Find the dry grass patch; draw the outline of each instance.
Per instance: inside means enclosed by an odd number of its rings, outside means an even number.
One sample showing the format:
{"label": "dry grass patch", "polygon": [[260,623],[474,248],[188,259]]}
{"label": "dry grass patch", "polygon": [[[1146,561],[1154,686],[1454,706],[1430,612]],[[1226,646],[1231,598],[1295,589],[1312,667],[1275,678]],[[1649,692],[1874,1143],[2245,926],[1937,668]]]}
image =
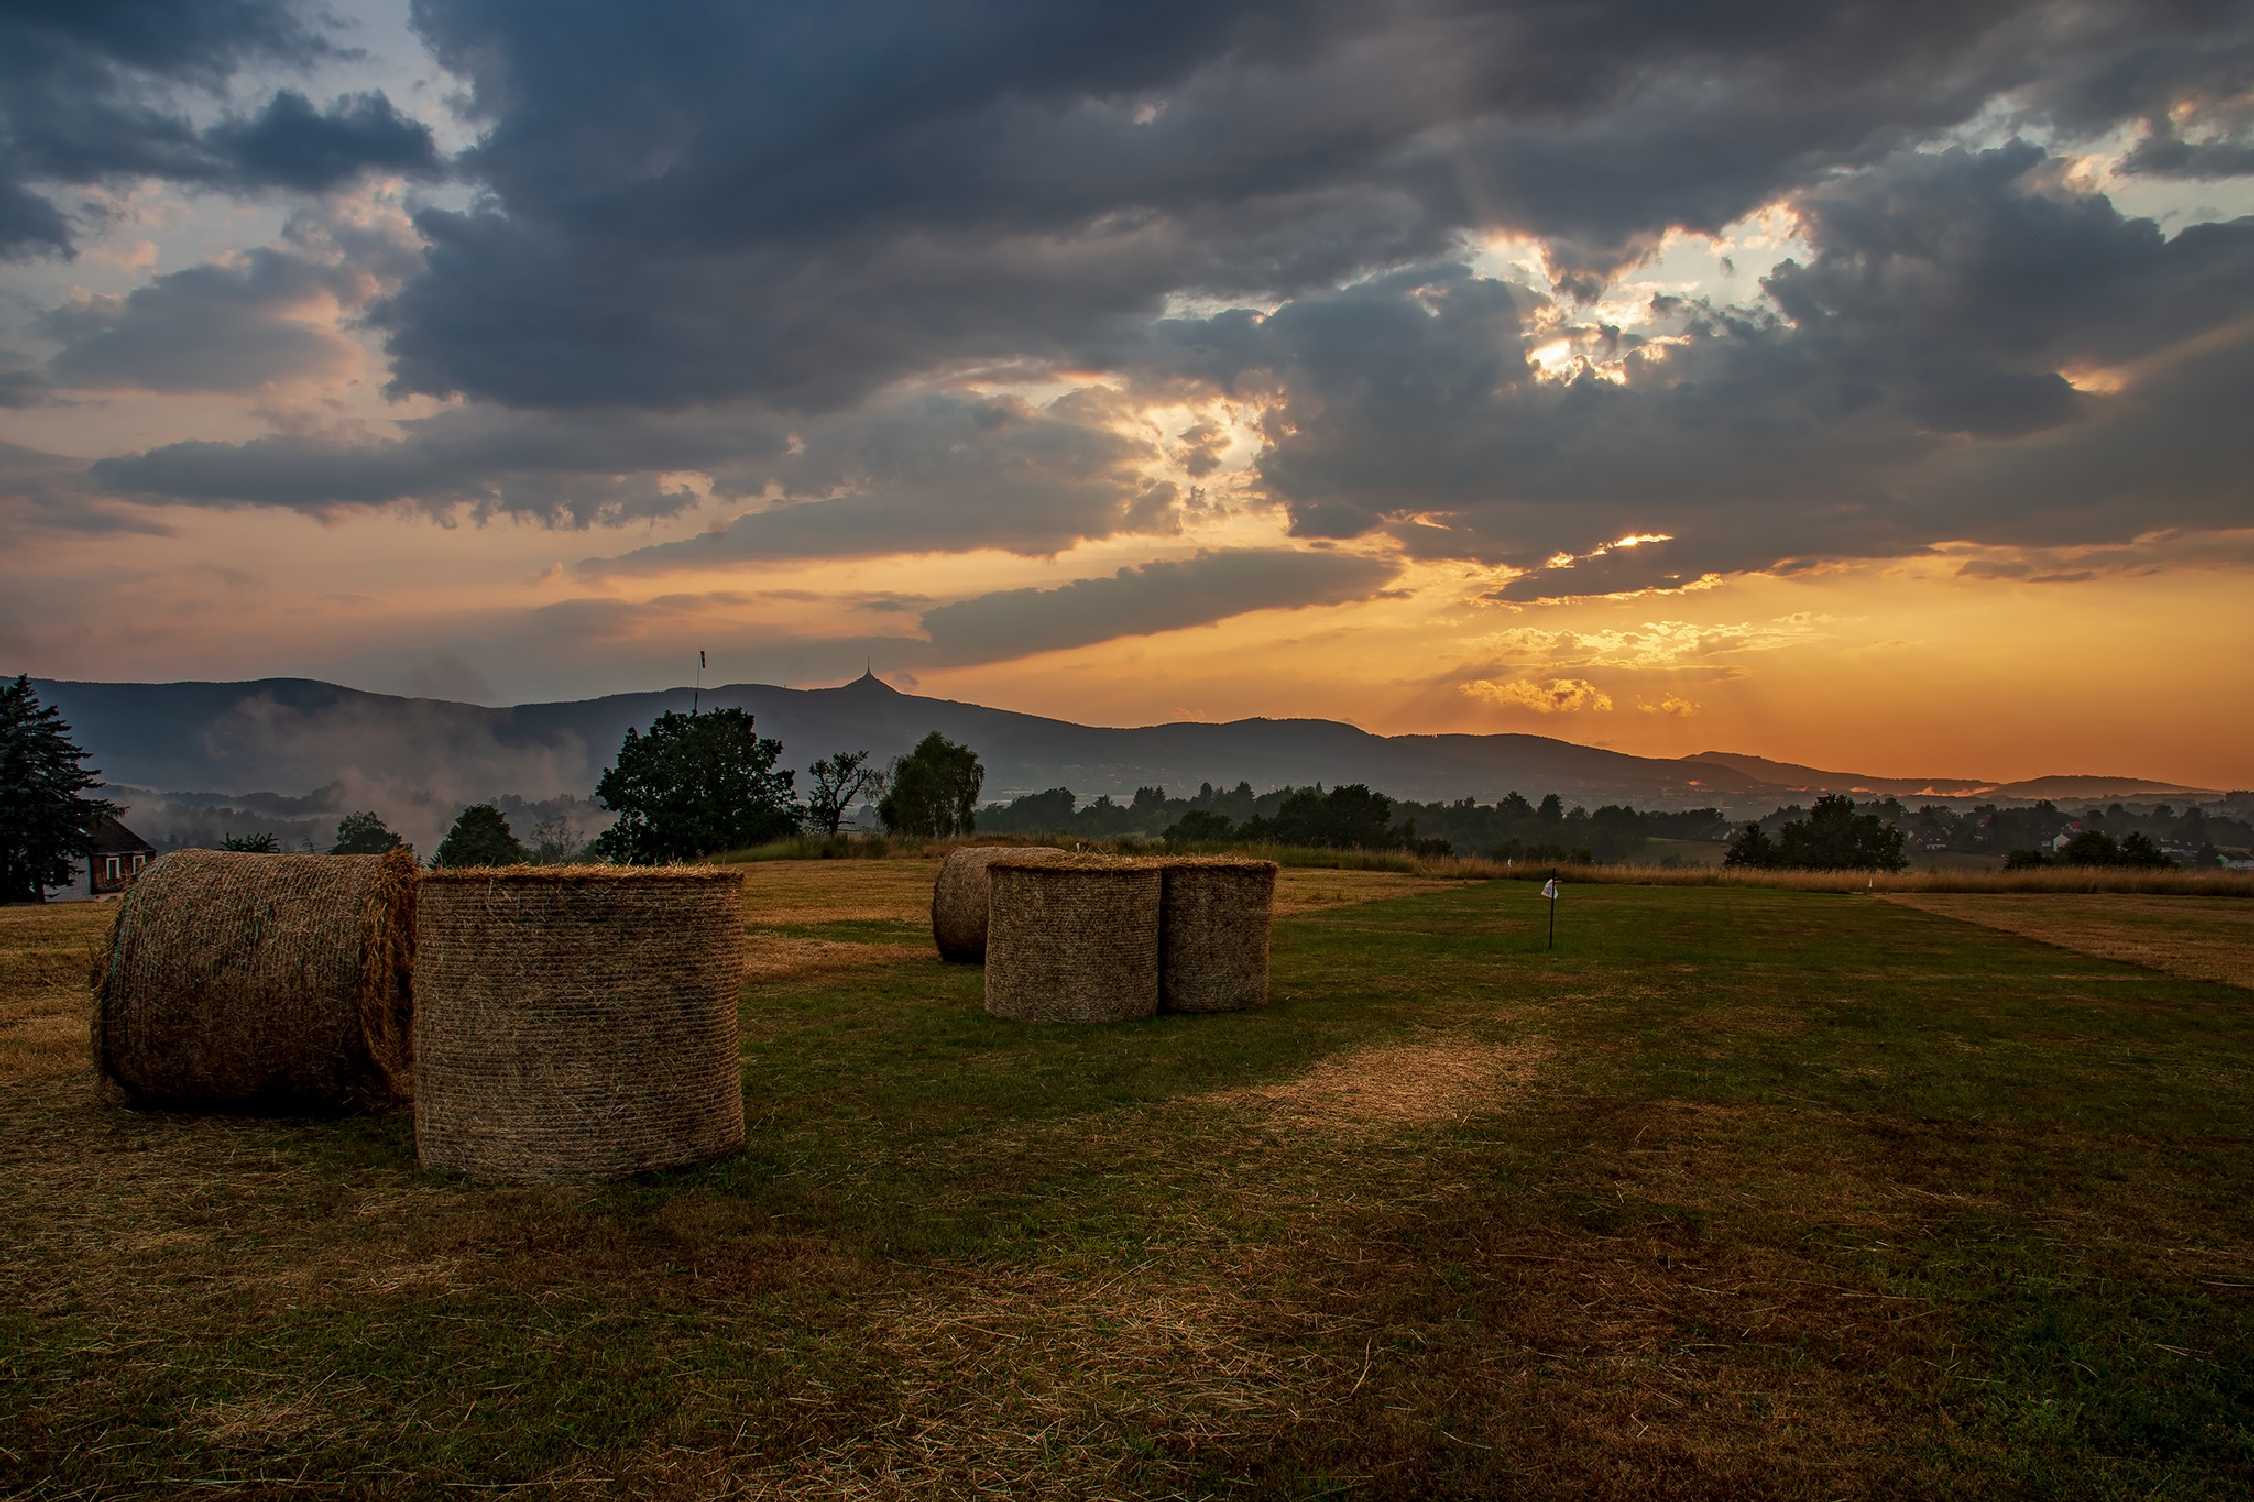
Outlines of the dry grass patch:
{"label": "dry grass patch", "polygon": [[2254,988],[2254,904],[2231,898],[2069,893],[2039,894],[1891,894],[1888,900],[1920,910],[2003,931],[2051,945],[2188,978]]}
{"label": "dry grass patch", "polygon": [[1393,872],[1288,868],[1280,870],[1275,893],[1275,915],[1288,916],[1343,905],[1373,902],[1456,889],[1463,884],[1459,881]]}
{"label": "dry grass patch", "polygon": [[745,938],[744,975],[752,984],[775,984],[865,968],[880,968],[931,958],[928,946],[886,943],[868,943],[807,937],[800,934],[752,928]]}
{"label": "dry grass patch", "polygon": [[1529,1038],[1503,1044],[1458,1039],[1365,1048],[1327,1059],[1294,1079],[1216,1092],[1193,1098],[1200,1103],[1265,1107],[1277,1125],[1351,1133],[1421,1126],[1458,1120],[1509,1104],[1526,1091],[1553,1052],[1545,1039]]}

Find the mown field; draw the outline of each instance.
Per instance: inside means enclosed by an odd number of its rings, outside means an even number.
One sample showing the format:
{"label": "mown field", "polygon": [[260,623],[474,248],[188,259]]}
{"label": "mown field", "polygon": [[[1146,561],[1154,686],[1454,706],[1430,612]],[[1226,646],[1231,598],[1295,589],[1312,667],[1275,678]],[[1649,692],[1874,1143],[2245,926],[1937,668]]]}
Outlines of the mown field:
{"label": "mown field", "polygon": [[[1531,887],[1355,872],[1289,871],[1268,1011],[1084,1030],[985,1019],[977,975],[927,955],[928,862],[778,862],[749,872],[744,1013],[751,1150],[738,1160],[615,1186],[489,1190],[418,1173],[406,1116],[335,1123],[143,1116],[99,1103],[85,1074],[82,978],[99,911],[0,909],[0,1494],[36,1498],[141,1495],[939,1497],[2242,1497],[2254,1488],[2254,1013],[2217,954],[2246,939],[2230,899],[2141,898],[2110,958],[2072,946],[2094,916],[2015,894],[2000,915],[1927,911],[1881,895],[1719,886],[1571,887],[1551,953]],[[2179,928],[2203,956],[2194,976],[2154,968]]]}

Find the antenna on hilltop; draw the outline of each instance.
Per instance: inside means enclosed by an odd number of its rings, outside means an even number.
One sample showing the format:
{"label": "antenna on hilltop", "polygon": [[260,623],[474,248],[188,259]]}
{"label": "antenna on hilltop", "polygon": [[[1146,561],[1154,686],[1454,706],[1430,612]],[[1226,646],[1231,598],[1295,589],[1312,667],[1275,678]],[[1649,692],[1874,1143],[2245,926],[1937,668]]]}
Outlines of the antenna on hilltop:
{"label": "antenna on hilltop", "polygon": [[701,677],[706,665],[706,652],[700,648],[699,653],[699,664],[692,701],[692,717],[699,712],[701,697]]}

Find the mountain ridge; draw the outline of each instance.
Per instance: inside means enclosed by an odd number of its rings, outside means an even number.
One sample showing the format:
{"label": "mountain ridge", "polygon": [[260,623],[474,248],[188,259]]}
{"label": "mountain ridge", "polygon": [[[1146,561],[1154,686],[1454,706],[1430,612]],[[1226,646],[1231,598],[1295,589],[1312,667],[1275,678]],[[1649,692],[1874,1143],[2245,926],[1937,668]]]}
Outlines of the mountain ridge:
{"label": "mountain ridge", "polygon": [[[669,689],[499,707],[370,692],[305,677],[227,682],[117,683],[36,679],[41,699],[58,706],[110,781],[161,789],[287,793],[344,782],[348,798],[410,788],[470,802],[510,791],[534,797],[589,793],[629,726],[645,726],[664,710],[740,706],[785,747],[784,764],[796,768],[832,751],[866,749],[883,762],[933,729],[975,747],[987,767],[990,799],[1065,785],[1081,796],[1126,796],[1142,785],[1365,783],[1397,797],[1426,800],[1556,792],[1570,800],[1739,807],[1816,790],[2010,798],[2009,785],[1959,778],[1901,779],[1839,773],[1739,753],[1711,752],[1680,758],[1649,757],[1519,732],[1377,734],[1343,722],[1310,717],[1170,722],[1111,728],[907,692],[866,673],[848,684],[802,689],[756,683]],[[2088,784],[2067,796],[2104,796],[2113,788],[2179,793],[2205,791],[2139,779],[2056,775],[2030,781]]]}

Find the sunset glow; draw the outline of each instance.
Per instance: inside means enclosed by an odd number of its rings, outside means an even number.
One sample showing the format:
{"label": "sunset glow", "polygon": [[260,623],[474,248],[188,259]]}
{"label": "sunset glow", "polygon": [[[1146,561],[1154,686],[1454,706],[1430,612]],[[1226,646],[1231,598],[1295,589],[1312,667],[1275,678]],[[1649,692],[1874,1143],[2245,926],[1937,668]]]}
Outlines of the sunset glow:
{"label": "sunset glow", "polygon": [[[710,681],[830,684],[873,667],[901,687],[1093,723],[1327,715],[1385,732],[1520,730],[1656,755],[1720,748],[1895,774],[2133,773],[2221,788],[2254,783],[2254,506],[2241,412],[2254,364],[2254,161],[2244,96],[2152,75],[2165,97],[2114,112],[2079,91],[2140,35],[2135,25],[2008,65],[1934,104],[1914,62],[1862,57],[1861,118],[1816,139],[1784,104],[1706,184],[1635,166],[1650,126],[1634,100],[1595,92],[1514,124],[1511,88],[1460,69],[1459,88],[1328,97],[1323,68],[1364,56],[1352,24],[1274,67],[1254,108],[1239,53],[1155,56],[1130,90],[1078,76],[956,101],[957,115],[877,121],[850,147],[823,114],[772,115],[755,81],[609,39],[622,96],[695,102],[698,132],[579,106],[577,78],[515,22],[468,7],[355,6],[342,47],[222,43],[172,72],[77,39],[117,104],[231,81],[180,124],[204,144],[196,171],[30,164],[18,184],[54,213],[12,221],[0,308],[0,668],[63,679],[299,677],[501,704],[681,684],[707,651]],[[286,88],[333,110],[334,168],[256,156],[218,124]],[[1672,139],[1728,88],[1683,89]],[[1485,32],[1458,47],[1506,59],[1518,44]],[[957,202],[914,174],[974,182]],[[765,55],[732,35],[711,56]]]}

